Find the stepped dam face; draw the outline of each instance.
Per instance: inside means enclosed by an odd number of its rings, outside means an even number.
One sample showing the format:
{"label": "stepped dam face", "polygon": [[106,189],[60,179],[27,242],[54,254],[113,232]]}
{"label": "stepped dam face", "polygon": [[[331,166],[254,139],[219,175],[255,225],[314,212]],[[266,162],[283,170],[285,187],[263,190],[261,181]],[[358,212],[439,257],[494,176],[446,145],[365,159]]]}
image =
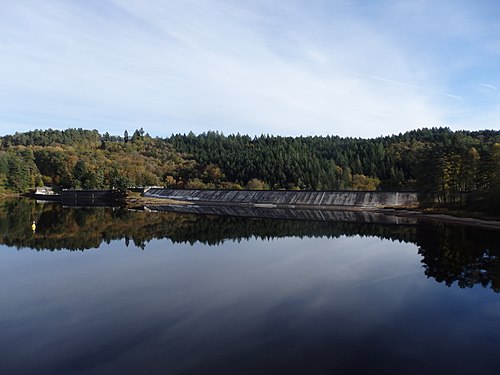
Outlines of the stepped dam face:
{"label": "stepped dam face", "polygon": [[151,188],[144,193],[145,197],[169,199],[204,204],[249,205],[259,207],[312,207],[368,207],[372,208],[395,207],[414,207],[418,205],[418,194],[414,192],[391,192],[369,191],[259,191],[251,190],[199,190]]}

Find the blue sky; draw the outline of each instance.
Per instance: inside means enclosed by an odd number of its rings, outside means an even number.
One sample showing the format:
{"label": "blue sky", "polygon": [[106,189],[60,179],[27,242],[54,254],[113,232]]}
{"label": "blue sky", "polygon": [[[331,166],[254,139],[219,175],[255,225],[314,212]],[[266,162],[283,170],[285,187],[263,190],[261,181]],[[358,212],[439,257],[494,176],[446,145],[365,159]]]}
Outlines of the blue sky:
{"label": "blue sky", "polygon": [[35,129],[80,127],[118,134],[141,127],[153,135],[166,136],[170,134],[216,130],[226,133],[297,135],[334,135],[360,137],[375,137],[423,127],[448,126],[454,129],[500,129],[500,2],[495,0],[383,1],[307,1],[113,0],[59,1],[1,0],[0,5],[0,135]]}

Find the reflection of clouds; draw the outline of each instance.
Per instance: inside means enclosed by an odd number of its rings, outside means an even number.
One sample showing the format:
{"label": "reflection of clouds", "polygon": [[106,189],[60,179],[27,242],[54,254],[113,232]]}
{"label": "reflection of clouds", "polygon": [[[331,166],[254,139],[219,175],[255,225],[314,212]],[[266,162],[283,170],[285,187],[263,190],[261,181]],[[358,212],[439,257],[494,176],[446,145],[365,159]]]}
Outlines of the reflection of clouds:
{"label": "reflection of clouds", "polygon": [[377,279],[370,281],[374,283],[388,280],[392,280],[398,278],[404,277],[415,274],[421,274],[421,270],[416,270],[414,271],[402,273],[398,273],[387,276]]}
{"label": "reflection of clouds", "polygon": [[[202,260],[202,268],[194,271],[195,276],[184,281],[184,289],[195,290],[187,302],[197,300],[195,312],[185,317],[187,326],[203,321],[203,317],[212,317],[214,311],[222,310],[226,319],[233,317],[236,321],[257,322],[270,314],[283,309],[278,306],[288,306],[288,314],[294,314],[301,323],[306,325],[311,313],[320,314],[325,311],[334,316],[356,322],[356,327],[365,327],[387,318],[387,314],[398,309],[408,296],[408,288],[415,287],[415,277],[392,289],[387,295],[387,285],[373,286],[373,280],[389,279],[395,270],[387,267],[387,258],[397,253],[403,255],[392,265],[412,269],[420,266],[415,251],[401,251],[401,244],[377,239],[340,238],[335,240],[313,239],[298,241],[293,239],[275,240],[257,248],[254,243],[243,246],[231,243],[223,247],[235,249],[215,251],[212,255],[219,263],[221,255],[225,258],[223,270],[214,273],[211,267],[213,259]],[[359,315],[352,312],[361,311],[365,305],[371,306],[371,311]],[[411,271],[407,271],[407,275],[416,275]],[[413,249],[412,245],[403,245]]]}
{"label": "reflection of clouds", "polygon": [[[261,240],[226,242],[220,246],[177,244],[164,240],[152,240],[145,252],[125,247],[123,242],[113,242],[94,252],[15,252],[11,249],[0,252],[0,273],[5,278],[0,287],[1,294],[5,296],[0,313],[0,322],[9,322],[0,333],[0,341],[8,350],[0,355],[0,364],[10,352],[23,353],[23,357],[10,356],[10,363],[33,369],[43,367],[59,373],[80,366],[90,372],[128,372],[169,370],[173,372],[200,367],[206,372],[219,373],[227,366],[238,369],[242,364],[264,370],[272,363],[290,367],[292,372],[316,362],[321,369],[330,366],[361,370],[363,366],[402,362],[405,366],[427,352],[429,339],[439,343],[440,353],[446,358],[447,342],[443,332],[454,331],[464,345],[475,345],[476,341],[470,331],[457,329],[465,305],[481,310],[481,303],[469,304],[468,299],[424,278],[415,245],[369,237],[342,237],[335,239],[320,238]],[[358,359],[361,354],[368,356],[363,362]]]}

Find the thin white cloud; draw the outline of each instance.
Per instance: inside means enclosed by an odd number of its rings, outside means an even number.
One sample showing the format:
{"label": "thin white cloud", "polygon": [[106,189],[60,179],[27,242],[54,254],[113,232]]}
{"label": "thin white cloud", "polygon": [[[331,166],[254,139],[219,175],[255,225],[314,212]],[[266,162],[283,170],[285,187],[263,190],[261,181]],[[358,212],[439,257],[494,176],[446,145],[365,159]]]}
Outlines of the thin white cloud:
{"label": "thin white cloud", "polygon": [[454,99],[459,100],[463,100],[463,97],[457,95],[446,93],[442,95],[444,95],[444,96]]}
{"label": "thin white cloud", "polygon": [[491,84],[484,83],[480,83],[480,85],[493,91],[497,91],[497,87]]}
{"label": "thin white cloud", "polygon": [[420,89],[423,88],[417,85],[406,82],[398,81],[391,79],[386,78],[377,76],[370,76],[370,78],[384,82],[398,85],[410,87]]}

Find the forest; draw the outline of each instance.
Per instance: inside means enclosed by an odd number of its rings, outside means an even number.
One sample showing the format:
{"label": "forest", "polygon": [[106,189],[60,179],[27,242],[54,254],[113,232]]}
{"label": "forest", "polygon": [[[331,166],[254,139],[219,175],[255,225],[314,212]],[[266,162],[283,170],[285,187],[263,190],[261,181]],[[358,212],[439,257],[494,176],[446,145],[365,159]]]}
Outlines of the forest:
{"label": "forest", "polygon": [[227,135],[217,132],[177,134],[165,138],[153,137],[140,128],[130,134],[125,130],[123,135],[101,134],[98,130],[70,129],[64,130],[37,130],[0,137],[0,193],[25,192],[38,186],[51,186],[57,189],[95,189],[110,188],[123,189],[139,186],[162,186],[180,188],[342,190],[415,190],[421,192],[422,201],[430,205],[465,206],[496,212],[500,209],[500,131],[491,130],[471,131],[453,131],[448,128],[426,128],[390,136],[368,139],[331,136],[286,137],[266,135],[251,137],[247,135]]}

